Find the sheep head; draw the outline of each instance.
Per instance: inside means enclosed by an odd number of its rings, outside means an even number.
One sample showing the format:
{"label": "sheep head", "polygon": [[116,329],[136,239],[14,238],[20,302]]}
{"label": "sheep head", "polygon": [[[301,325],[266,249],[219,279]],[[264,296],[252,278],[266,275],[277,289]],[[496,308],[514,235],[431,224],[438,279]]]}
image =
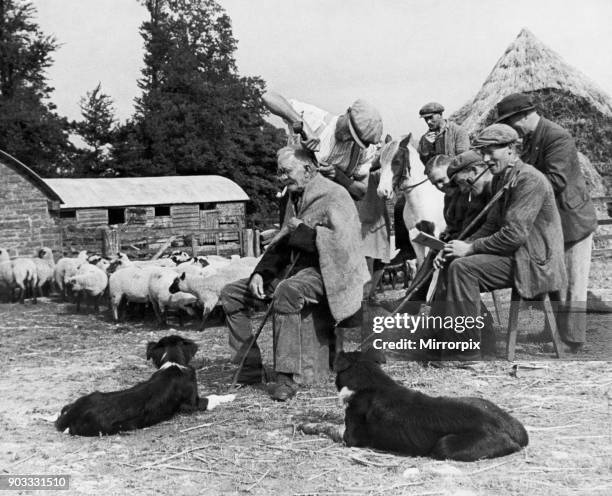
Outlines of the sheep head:
{"label": "sheep head", "polygon": [[169,288],[169,293],[174,294],[180,291],[181,291],[180,286],[180,282],[185,279],[186,275],[184,271],[181,275],[182,276],[177,276],[173,281]]}

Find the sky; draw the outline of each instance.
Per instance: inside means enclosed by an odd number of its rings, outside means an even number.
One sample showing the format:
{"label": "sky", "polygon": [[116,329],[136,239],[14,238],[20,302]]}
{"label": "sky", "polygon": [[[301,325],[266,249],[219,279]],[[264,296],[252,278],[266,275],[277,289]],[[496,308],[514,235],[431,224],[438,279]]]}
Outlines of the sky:
{"label": "sky", "polygon": [[[239,73],[246,76],[262,76],[268,88],[339,114],[358,98],[366,99],[379,108],[386,132],[396,136],[410,132],[421,135],[427,126],[418,118],[418,109],[428,101],[440,101],[450,115],[474,96],[505,49],[524,27],[612,96],[612,0],[283,0],[219,0],[232,20],[234,35],[238,42],[236,57]],[[55,36],[60,45],[48,74],[58,112],[73,119],[80,118],[79,99],[101,82],[103,90],[113,98],[118,116],[122,121],[133,114],[133,99],[140,93],[136,83],[142,66],[143,45],[138,28],[148,15],[138,0],[33,0],[42,31]]]}

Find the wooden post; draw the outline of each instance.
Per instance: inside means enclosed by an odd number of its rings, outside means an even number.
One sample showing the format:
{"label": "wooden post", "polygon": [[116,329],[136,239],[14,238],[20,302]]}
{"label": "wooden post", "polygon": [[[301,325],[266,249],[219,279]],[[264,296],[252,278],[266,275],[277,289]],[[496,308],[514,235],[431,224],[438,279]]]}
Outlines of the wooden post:
{"label": "wooden post", "polygon": [[246,251],[245,244],[245,240],[244,229],[240,228],[242,229],[238,229],[238,235],[239,241],[240,253],[239,253],[241,257],[245,256]]}
{"label": "wooden post", "polygon": [[254,238],[253,229],[246,229],[245,232],[245,243],[246,247],[245,256],[249,257],[253,257],[254,255]]}
{"label": "wooden post", "polygon": [[192,257],[196,258],[195,257],[197,256],[198,240],[197,235],[192,235],[191,242]]}
{"label": "wooden post", "polygon": [[105,257],[110,258],[115,256],[120,250],[120,238],[119,233],[117,229],[106,228],[102,230],[103,238],[102,242],[103,246],[102,252]]}
{"label": "wooden post", "polygon": [[219,245],[220,241],[220,237],[219,232],[215,232],[215,243],[216,255],[219,255],[220,253]]}
{"label": "wooden post", "polygon": [[259,229],[255,229],[254,232],[254,256],[258,258],[261,254],[261,232]]}

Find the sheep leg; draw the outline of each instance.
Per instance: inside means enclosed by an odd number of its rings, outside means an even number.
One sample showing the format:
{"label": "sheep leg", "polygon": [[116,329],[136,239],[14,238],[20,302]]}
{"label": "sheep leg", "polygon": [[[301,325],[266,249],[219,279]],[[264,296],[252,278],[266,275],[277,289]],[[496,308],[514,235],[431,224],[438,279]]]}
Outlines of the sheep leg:
{"label": "sheep leg", "polygon": [[163,319],[162,317],[160,308],[157,301],[153,300],[151,300],[151,305],[153,309],[158,325],[161,326],[163,325]]}
{"label": "sheep leg", "polygon": [[101,295],[99,294],[95,296],[93,296],[94,304],[94,310],[96,314],[99,313],[99,300]]}
{"label": "sheep leg", "polygon": [[76,312],[79,313],[80,311],[80,305],[81,301],[82,293],[81,291],[77,291],[75,296],[76,308]]}
{"label": "sheep leg", "polygon": [[32,282],[31,280],[27,282],[27,283],[31,293],[32,294],[33,304],[37,304],[37,294],[38,284],[32,284]]}
{"label": "sheep leg", "polygon": [[17,298],[20,304],[24,304],[25,296],[26,298],[26,289],[25,285],[20,284],[17,286],[18,294]]}

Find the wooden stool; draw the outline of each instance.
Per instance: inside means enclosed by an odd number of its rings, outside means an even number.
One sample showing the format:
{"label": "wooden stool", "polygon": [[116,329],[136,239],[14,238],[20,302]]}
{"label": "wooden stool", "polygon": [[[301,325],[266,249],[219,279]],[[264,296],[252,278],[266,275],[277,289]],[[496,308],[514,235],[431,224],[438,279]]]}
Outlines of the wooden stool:
{"label": "wooden stool", "polygon": [[[327,382],[332,369],[336,353],[342,351],[343,345],[344,330],[347,326],[341,322],[336,328],[334,320],[326,303],[315,305],[308,305],[301,311],[300,342],[300,363],[299,372],[294,375],[294,380],[301,384],[313,384]],[[273,348],[276,356],[276,339],[274,339]]]}
{"label": "wooden stool", "polygon": [[[511,298],[507,336],[507,360],[514,361],[517,336],[518,332],[518,321],[520,306],[523,300],[517,291],[513,287]],[[561,340],[558,331],[555,316],[548,293],[542,301],[545,320],[545,329],[548,329],[552,337],[553,344],[557,358],[562,358]]]}

